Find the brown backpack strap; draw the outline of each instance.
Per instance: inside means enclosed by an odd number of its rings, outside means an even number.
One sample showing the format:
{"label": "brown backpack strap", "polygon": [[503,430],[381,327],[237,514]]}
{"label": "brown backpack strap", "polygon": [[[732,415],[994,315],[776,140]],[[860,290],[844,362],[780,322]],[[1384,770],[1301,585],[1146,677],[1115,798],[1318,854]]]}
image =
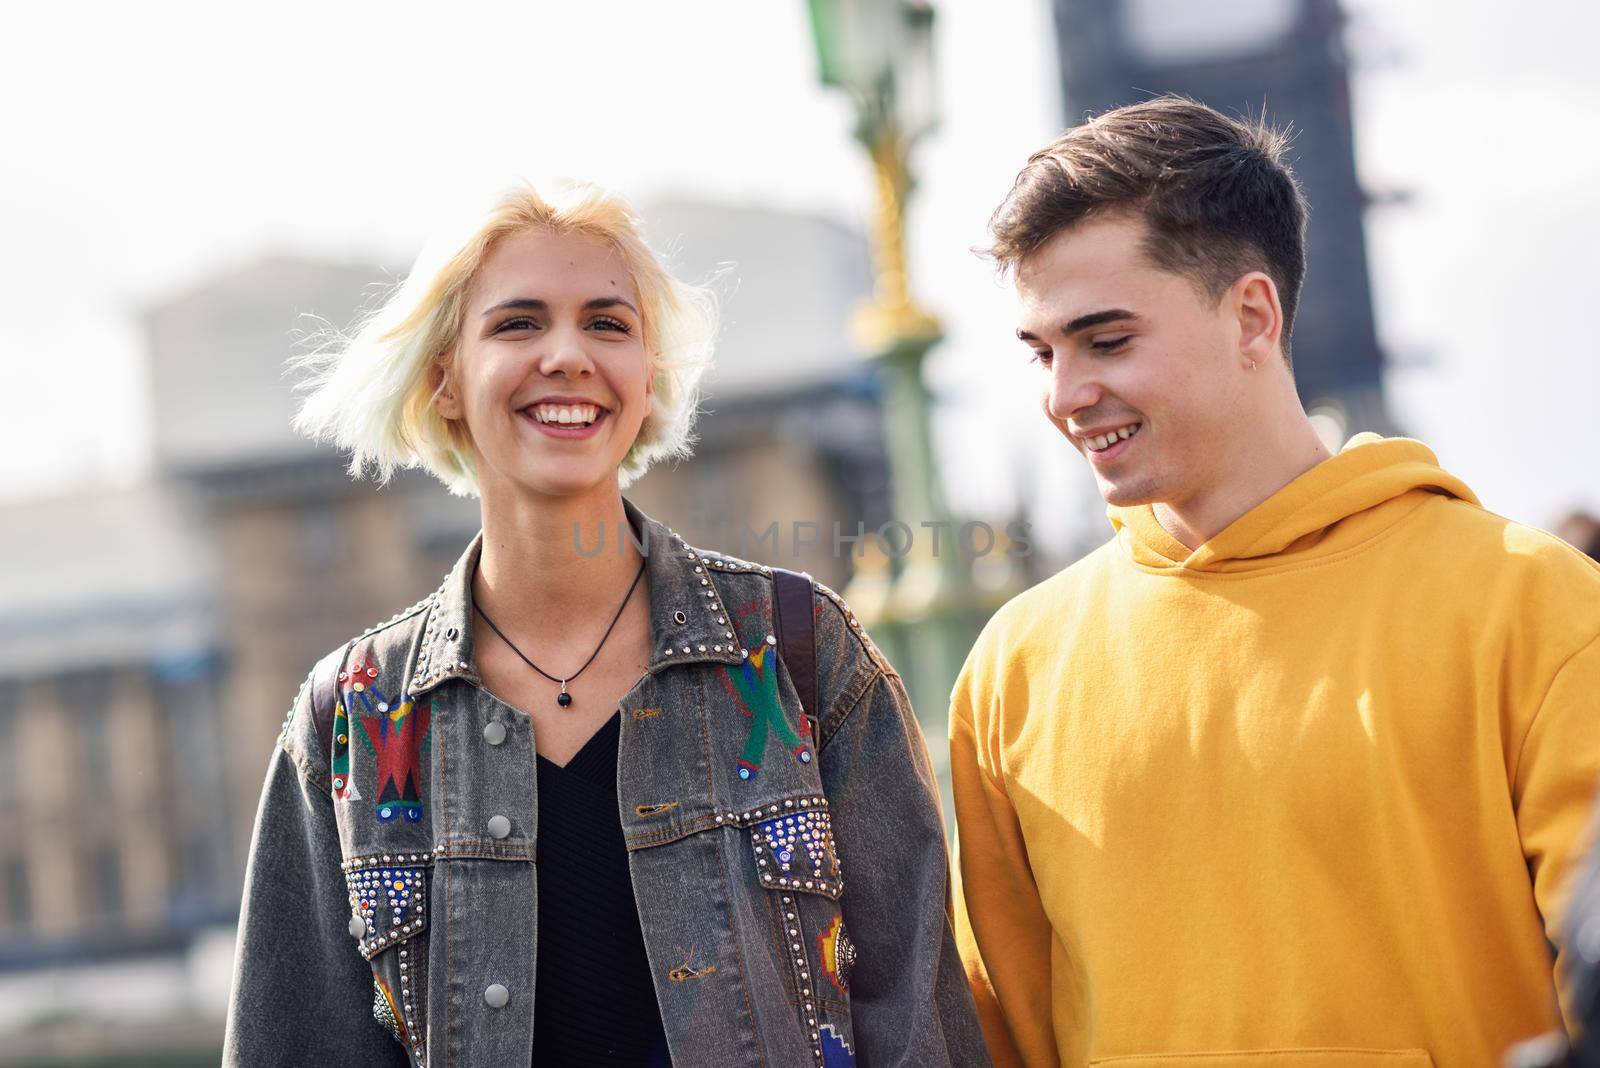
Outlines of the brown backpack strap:
{"label": "brown backpack strap", "polygon": [[775,635],[784,664],[800,699],[805,726],[814,748],[820,745],[816,698],[815,618],[813,608],[813,580],[810,574],[772,567]]}

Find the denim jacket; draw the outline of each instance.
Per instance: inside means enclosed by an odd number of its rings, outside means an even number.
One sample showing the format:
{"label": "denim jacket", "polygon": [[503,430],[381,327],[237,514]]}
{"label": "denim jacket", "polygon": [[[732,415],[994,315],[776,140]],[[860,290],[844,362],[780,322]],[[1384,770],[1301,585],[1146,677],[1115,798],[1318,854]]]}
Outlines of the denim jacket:
{"label": "denim jacket", "polygon": [[[620,703],[619,808],[648,960],[672,1058],[680,1068],[989,1065],[950,925],[947,855],[931,764],[901,681],[836,594],[816,586],[817,740],[805,737],[796,692],[774,643],[771,569],[693,548],[627,506],[648,560],[652,649],[648,671]],[[286,721],[269,768],[250,852],[223,1064],[504,1067],[532,1061],[538,872],[535,741],[528,717],[482,688],[471,649],[471,582],[480,536],[433,595],[336,651],[336,707],[315,710],[309,678]]]}

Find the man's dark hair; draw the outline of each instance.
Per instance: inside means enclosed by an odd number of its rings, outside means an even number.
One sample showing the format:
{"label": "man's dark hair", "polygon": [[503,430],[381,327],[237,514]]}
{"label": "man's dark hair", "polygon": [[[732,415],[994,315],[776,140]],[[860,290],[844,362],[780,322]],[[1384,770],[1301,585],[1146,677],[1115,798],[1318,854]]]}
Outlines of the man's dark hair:
{"label": "man's dark hair", "polygon": [[1262,121],[1236,121],[1197,101],[1168,95],[1098,115],[1032,155],[989,222],[994,244],[982,251],[1004,270],[1012,269],[1060,232],[1094,215],[1119,210],[1137,212],[1149,227],[1143,250],[1157,266],[1189,277],[1215,301],[1244,273],[1260,269],[1275,281],[1284,317],[1282,344],[1286,355],[1305,269],[1306,202],[1285,159],[1287,136]]}

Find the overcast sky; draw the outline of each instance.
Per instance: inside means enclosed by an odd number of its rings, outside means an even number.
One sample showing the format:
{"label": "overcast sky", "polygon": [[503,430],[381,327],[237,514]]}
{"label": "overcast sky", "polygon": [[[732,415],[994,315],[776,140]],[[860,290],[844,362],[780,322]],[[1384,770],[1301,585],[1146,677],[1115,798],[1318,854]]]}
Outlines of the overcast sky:
{"label": "overcast sky", "polygon": [[[681,194],[792,207],[859,224],[871,190],[843,99],[818,87],[802,0],[451,5],[281,3],[246,13],[218,4],[30,5],[9,14],[0,53],[0,227],[0,382],[12,444],[0,469],[0,498],[130,482],[147,470],[149,436],[137,311],[216,270],[272,251],[405,264],[448,206],[519,177],[584,176],[642,199]],[[1598,303],[1591,256],[1600,243],[1600,77],[1592,56],[1600,19],[1591,5],[1523,3],[1514,9],[1442,0],[1351,0],[1360,170],[1370,187],[1410,192],[1410,205],[1376,210],[1368,226],[1381,338],[1397,360],[1388,382],[1394,413],[1497,511],[1541,525],[1574,503],[1600,509],[1600,346],[1589,317]],[[981,512],[1003,509],[1023,486],[1063,523],[1085,511],[1083,463],[1032,414],[1034,375],[1012,333],[1011,297],[967,251],[1022,160],[1062,124],[1049,16],[1045,0],[946,1],[939,12],[940,128],[918,151],[921,188],[912,219],[915,286],[946,321],[950,337],[931,363],[957,503]],[[980,470],[976,458],[993,458],[1000,475]]]}

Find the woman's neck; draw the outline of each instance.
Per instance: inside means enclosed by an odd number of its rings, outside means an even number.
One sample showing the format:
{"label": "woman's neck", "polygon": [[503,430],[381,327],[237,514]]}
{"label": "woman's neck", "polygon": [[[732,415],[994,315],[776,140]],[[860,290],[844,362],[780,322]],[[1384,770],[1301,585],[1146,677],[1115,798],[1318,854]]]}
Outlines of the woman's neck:
{"label": "woman's neck", "polygon": [[483,548],[473,586],[473,596],[504,630],[539,634],[558,621],[570,622],[593,613],[610,614],[642,565],[642,556],[630,533],[619,488],[614,483],[589,494],[557,498],[498,495],[483,498]]}

